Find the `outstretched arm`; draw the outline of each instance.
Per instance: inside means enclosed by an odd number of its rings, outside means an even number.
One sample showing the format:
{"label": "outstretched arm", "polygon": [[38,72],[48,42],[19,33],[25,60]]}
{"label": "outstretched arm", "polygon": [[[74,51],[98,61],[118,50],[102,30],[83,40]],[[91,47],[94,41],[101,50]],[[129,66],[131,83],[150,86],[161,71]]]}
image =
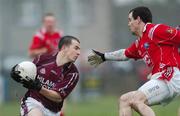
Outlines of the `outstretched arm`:
{"label": "outstretched arm", "polygon": [[115,61],[125,61],[129,59],[125,54],[125,49],[121,49],[113,52],[109,52],[105,53],[105,58],[106,60]]}
{"label": "outstretched arm", "polygon": [[106,60],[111,61],[124,61],[128,60],[128,56],[127,58],[125,54],[125,49],[121,49],[113,52],[102,53],[98,51],[93,50],[93,53],[92,54],[88,56],[88,61],[90,64],[91,65],[96,67],[105,61],[108,61]]}

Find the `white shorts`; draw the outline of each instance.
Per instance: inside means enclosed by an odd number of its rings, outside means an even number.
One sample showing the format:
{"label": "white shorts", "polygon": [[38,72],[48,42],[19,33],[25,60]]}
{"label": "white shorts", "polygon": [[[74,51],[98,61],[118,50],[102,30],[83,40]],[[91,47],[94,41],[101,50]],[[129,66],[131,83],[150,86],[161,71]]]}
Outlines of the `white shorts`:
{"label": "white shorts", "polygon": [[60,116],[60,112],[55,113],[46,108],[39,102],[33,98],[29,97],[28,97],[26,101],[25,99],[25,101],[21,106],[20,113],[21,111],[21,116],[27,116],[28,112],[30,112],[33,108],[37,108],[41,110],[43,114],[43,116]]}
{"label": "white shorts", "polygon": [[162,104],[166,105],[165,104],[169,103],[172,99],[180,94],[180,72],[178,68],[173,68],[174,70],[173,76],[170,81],[157,79],[161,76],[161,73],[157,73],[152,75],[151,78],[151,79],[138,89],[139,91],[143,92],[146,96],[148,101],[148,105]]}

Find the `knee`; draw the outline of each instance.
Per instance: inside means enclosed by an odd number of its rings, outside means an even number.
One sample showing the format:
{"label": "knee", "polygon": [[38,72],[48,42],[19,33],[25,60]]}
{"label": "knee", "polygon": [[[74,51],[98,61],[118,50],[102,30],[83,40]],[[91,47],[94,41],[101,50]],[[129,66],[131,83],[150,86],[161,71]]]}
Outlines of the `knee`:
{"label": "knee", "polygon": [[134,107],[139,107],[140,104],[145,104],[146,98],[140,94],[137,94],[133,96],[130,102],[133,108]]}
{"label": "knee", "polygon": [[119,104],[129,104],[129,102],[130,100],[128,96],[124,95],[123,95],[121,96],[120,96],[119,100]]}
{"label": "knee", "polygon": [[142,102],[136,99],[132,99],[131,104],[132,107],[138,107],[138,105],[142,103]]}
{"label": "knee", "polygon": [[145,111],[146,106],[145,108],[144,106],[144,102],[142,101],[136,100],[138,101],[135,101],[131,102],[131,108],[132,108],[137,111],[141,111],[139,110],[144,111]]}

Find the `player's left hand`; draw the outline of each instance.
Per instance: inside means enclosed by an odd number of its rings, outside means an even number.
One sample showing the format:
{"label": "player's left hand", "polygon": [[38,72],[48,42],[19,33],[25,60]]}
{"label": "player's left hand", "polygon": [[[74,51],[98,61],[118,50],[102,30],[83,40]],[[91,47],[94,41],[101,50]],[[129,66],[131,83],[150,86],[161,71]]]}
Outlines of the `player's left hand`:
{"label": "player's left hand", "polygon": [[21,72],[17,70],[18,64],[16,64],[16,65],[12,67],[10,74],[11,78],[17,82],[20,83],[22,82],[22,77],[19,75],[20,73]]}
{"label": "player's left hand", "polygon": [[91,50],[94,52],[92,54],[88,56],[88,61],[90,64],[91,65],[95,67],[96,67],[105,61],[105,58],[104,53],[99,52],[95,50]]}
{"label": "player's left hand", "polygon": [[30,80],[26,81],[28,80],[23,80],[22,84],[24,85],[22,86],[28,89],[37,90],[35,91],[40,91],[42,87],[41,82],[37,79],[33,80]]}

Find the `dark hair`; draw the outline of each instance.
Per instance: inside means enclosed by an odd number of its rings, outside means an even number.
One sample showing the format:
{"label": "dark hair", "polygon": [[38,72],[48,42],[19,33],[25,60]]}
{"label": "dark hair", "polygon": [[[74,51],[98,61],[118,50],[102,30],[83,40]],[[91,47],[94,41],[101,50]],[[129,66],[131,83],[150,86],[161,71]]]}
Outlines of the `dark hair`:
{"label": "dark hair", "polygon": [[67,46],[71,45],[73,39],[74,40],[75,40],[80,43],[79,39],[75,38],[77,37],[66,35],[68,36],[63,36],[60,40],[58,44],[58,48],[61,49],[63,45]]}
{"label": "dark hair", "polygon": [[52,13],[47,13],[44,15],[44,17],[49,16],[54,16],[52,17],[56,16]]}
{"label": "dark hair", "polygon": [[138,15],[144,23],[148,23],[148,22],[152,23],[152,16],[151,12],[149,8],[144,6],[139,6],[141,7],[137,7],[129,11],[130,14],[132,11],[132,15],[134,19],[137,19]]}

